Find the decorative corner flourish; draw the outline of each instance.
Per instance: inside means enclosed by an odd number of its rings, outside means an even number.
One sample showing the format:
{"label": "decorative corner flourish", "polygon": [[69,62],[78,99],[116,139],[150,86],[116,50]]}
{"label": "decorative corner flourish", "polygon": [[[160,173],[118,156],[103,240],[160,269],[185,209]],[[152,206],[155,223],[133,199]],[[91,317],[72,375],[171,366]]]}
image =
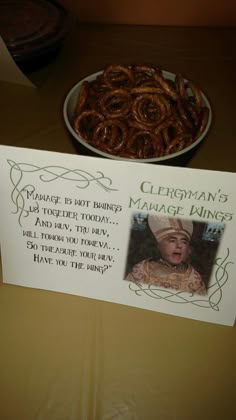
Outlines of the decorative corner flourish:
{"label": "decorative corner flourish", "polygon": [[145,295],[153,299],[162,300],[175,304],[192,304],[192,305],[207,309],[211,309],[215,311],[220,311],[220,303],[222,299],[223,295],[223,289],[229,278],[228,265],[233,264],[233,262],[229,261],[229,257],[230,253],[229,248],[227,248],[225,257],[218,257],[215,261],[214,265],[215,269],[213,283],[207,287],[207,298],[196,299],[194,293],[188,293],[180,291],[179,292],[175,292],[171,290],[163,289],[150,284],[150,285],[143,284],[138,282],[131,282],[129,285],[129,290],[139,296]]}
{"label": "decorative corner flourish", "polygon": [[23,184],[24,173],[38,173],[39,179],[43,182],[48,183],[60,179],[73,182],[76,184],[76,188],[82,189],[86,189],[93,183],[95,183],[107,192],[118,191],[118,189],[112,188],[112,181],[110,177],[105,176],[103,172],[98,171],[94,174],[81,169],[68,169],[64,167],[55,165],[39,166],[32,164],[20,162],[20,164],[9,159],[7,161],[10,167],[10,177],[13,187],[11,195],[11,199],[15,207],[14,213],[18,215],[18,221],[21,227],[22,225],[21,218],[29,216],[29,211],[26,207],[26,204],[23,192],[30,189],[33,192],[36,188],[31,184]]}

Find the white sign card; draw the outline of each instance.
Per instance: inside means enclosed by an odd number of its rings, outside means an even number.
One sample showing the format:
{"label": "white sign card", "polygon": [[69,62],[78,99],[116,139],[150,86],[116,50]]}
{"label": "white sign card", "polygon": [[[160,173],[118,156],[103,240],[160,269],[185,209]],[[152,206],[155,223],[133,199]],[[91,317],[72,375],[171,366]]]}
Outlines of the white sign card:
{"label": "white sign card", "polygon": [[4,146],[0,146],[0,235],[3,272],[3,282],[22,286],[72,294],[198,320],[226,325],[234,325],[236,311],[236,238],[234,234],[236,202],[235,187],[236,173],[190,169],[104,159]]}

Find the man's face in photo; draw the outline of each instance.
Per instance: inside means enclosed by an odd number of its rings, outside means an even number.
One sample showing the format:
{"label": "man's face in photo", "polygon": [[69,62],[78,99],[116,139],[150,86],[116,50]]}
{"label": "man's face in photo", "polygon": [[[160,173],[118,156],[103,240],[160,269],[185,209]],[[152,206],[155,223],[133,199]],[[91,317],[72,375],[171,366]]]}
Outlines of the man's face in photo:
{"label": "man's face in photo", "polygon": [[175,233],[169,235],[161,240],[158,244],[161,255],[162,258],[172,265],[178,265],[186,261],[190,253],[189,240],[186,236],[182,234]]}

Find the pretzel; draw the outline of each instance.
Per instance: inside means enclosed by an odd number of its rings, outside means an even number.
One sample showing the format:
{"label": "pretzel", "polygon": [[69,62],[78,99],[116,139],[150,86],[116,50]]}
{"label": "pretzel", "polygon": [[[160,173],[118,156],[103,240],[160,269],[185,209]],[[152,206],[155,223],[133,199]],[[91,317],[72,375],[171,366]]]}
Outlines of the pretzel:
{"label": "pretzel", "polygon": [[110,118],[115,118],[122,117],[126,116],[129,112],[131,105],[131,97],[129,93],[124,89],[113,89],[110,91],[106,92],[103,96],[100,101],[101,110],[102,110],[104,116]]}
{"label": "pretzel", "polygon": [[96,148],[112,155],[132,159],[147,159],[165,156],[178,152],[189,146],[202,135],[209,119],[209,109],[203,104],[201,92],[193,81],[187,81],[181,74],[177,74],[174,81],[165,78],[162,70],[157,66],[150,64],[136,64],[129,66],[115,64],[107,66],[92,82],[86,81],[82,83],[75,108],[72,124],[76,133],[87,142]]}
{"label": "pretzel", "polygon": [[77,100],[75,111],[76,115],[79,115],[82,111],[86,102],[88,96],[89,88],[89,83],[88,81],[84,81],[82,84]]}
{"label": "pretzel", "polygon": [[170,106],[167,101],[163,95],[143,94],[137,96],[134,101],[132,107],[132,112],[134,119],[148,127],[154,127],[168,116],[170,110]]}
{"label": "pretzel", "polygon": [[76,133],[89,142],[93,139],[92,138],[91,134],[98,123],[104,120],[104,116],[96,111],[94,110],[90,110],[86,111],[83,111],[80,115],[76,116],[76,117],[74,121],[74,128]]}
{"label": "pretzel", "polygon": [[177,92],[180,97],[183,98],[187,99],[188,96],[187,93],[184,79],[181,74],[177,74],[175,78],[175,83]]}
{"label": "pretzel", "polygon": [[175,153],[187,147],[191,144],[192,140],[190,135],[183,133],[181,134],[180,134],[172,140],[171,141],[165,150],[165,155],[169,155],[171,153]]}
{"label": "pretzel", "polygon": [[134,82],[134,79],[133,74],[129,68],[121,65],[109,65],[105,70],[103,76],[104,83],[111,89],[116,89],[118,84],[118,86],[132,86]]}
{"label": "pretzel", "polygon": [[127,142],[127,149],[128,153],[133,153],[134,156],[138,158],[146,158],[149,156],[150,152],[155,154],[162,155],[163,149],[162,145],[157,136],[153,133],[147,130],[146,131],[142,130],[144,131],[139,131],[134,134]]}
{"label": "pretzel", "polygon": [[209,109],[207,107],[203,107],[201,110],[200,114],[199,123],[198,129],[195,136],[195,139],[198,139],[202,134],[207,124],[209,117]]}
{"label": "pretzel", "polygon": [[96,127],[93,134],[93,142],[95,146],[100,148],[108,153],[114,154],[124,147],[127,137],[127,128],[125,124],[116,119],[105,120],[99,123]]}

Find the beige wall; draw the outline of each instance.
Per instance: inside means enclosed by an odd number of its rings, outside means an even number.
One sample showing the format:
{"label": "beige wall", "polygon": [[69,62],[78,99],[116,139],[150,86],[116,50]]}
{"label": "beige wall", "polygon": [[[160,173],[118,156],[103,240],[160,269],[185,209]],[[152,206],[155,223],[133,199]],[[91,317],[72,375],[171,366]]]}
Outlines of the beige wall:
{"label": "beige wall", "polygon": [[117,23],[132,24],[176,25],[213,26],[236,26],[236,0],[224,0],[222,1],[212,0],[121,0],[117,1],[113,0],[63,0],[66,5],[68,5],[71,10],[75,11],[78,17],[81,22]]}

